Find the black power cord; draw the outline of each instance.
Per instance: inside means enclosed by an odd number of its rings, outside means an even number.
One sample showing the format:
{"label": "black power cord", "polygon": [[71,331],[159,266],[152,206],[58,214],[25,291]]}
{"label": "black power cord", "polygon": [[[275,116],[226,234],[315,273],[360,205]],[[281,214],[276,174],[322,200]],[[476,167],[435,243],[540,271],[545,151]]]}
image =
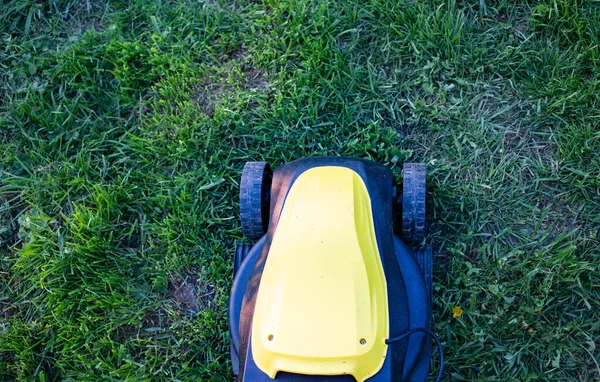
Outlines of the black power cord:
{"label": "black power cord", "polygon": [[444,356],[442,346],[440,341],[436,334],[429,330],[424,328],[414,328],[403,334],[399,336],[391,338],[385,341],[386,344],[389,344],[397,342],[415,333],[421,332],[427,334],[433,338],[436,343],[438,350],[440,358],[440,364],[436,380],[436,382],[440,382],[441,381],[444,368]]}

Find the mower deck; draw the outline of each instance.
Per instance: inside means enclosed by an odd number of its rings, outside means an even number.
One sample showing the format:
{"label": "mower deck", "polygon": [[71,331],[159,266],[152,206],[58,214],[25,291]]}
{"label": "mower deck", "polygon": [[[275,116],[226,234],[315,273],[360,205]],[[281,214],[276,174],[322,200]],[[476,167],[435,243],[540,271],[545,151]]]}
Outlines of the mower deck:
{"label": "mower deck", "polygon": [[[363,182],[370,200],[369,212],[378,251],[378,261],[382,267],[387,301],[385,322],[387,338],[382,338],[381,331],[372,340],[381,341],[401,335],[415,328],[431,329],[431,251],[421,248],[411,248],[394,233],[394,221],[401,222],[403,235],[413,240],[423,238],[424,208],[424,172],[422,185],[418,184],[419,178],[412,177],[405,185],[402,203],[404,214],[401,219],[394,219],[394,184],[391,170],[374,162],[351,158],[309,158],[295,161],[279,167],[273,174],[271,187],[265,187],[264,183],[253,185],[256,192],[241,190],[242,200],[260,202],[261,206],[242,206],[256,211],[254,224],[245,224],[254,230],[246,232],[258,238],[262,222],[267,228],[253,246],[240,246],[236,251],[233,286],[231,292],[229,317],[232,342],[232,364],[239,381],[271,381],[269,374],[282,381],[352,381],[356,380],[381,381],[424,381],[429,371],[431,352],[431,341],[426,333],[416,333],[401,341],[384,346],[383,361],[370,373],[362,375],[349,366],[347,372],[339,363],[327,368],[322,365],[332,360],[333,355],[323,354],[319,350],[325,347],[339,350],[339,346],[329,346],[323,336],[310,338],[311,328],[302,326],[302,319],[298,321],[298,331],[307,335],[306,344],[290,333],[284,347],[271,346],[272,334],[261,347],[252,341],[259,331],[255,320],[267,320],[271,317],[286,317],[283,311],[276,312],[278,305],[272,305],[272,298],[258,297],[271,285],[273,277],[278,280],[274,285],[287,285],[289,278],[276,277],[283,272],[290,272],[290,276],[302,277],[295,272],[305,272],[307,279],[314,278],[312,284],[319,283],[305,263],[297,269],[290,269],[281,263],[282,253],[277,252],[279,268],[273,268],[274,260],[267,266],[274,241],[286,203],[292,189],[301,175],[314,168],[321,167],[350,169]],[[307,320],[316,316],[310,312],[311,304],[305,301],[303,306],[294,307],[286,300],[287,311],[291,307],[298,312],[305,312]],[[251,178],[271,181],[265,167],[257,166]],[[335,324],[327,321],[337,315],[332,311],[321,319],[324,326],[330,325],[331,338],[336,338]],[[298,240],[295,246],[302,246],[303,240],[308,247],[310,241],[307,233],[296,228],[303,237],[297,238],[290,232],[288,240]],[[362,337],[354,350],[351,345],[347,353],[361,355],[361,346],[368,342]],[[311,343],[320,344],[311,357],[298,357],[300,353],[304,354]],[[265,365],[265,353],[273,359],[276,373],[271,373]],[[324,205],[312,212],[296,213],[298,219],[314,214],[317,220]],[[279,365],[299,365],[296,374]],[[345,293],[332,286],[321,293]],[[271,310],[255,312],[258,299],[260,307],[269,306]],[[270,274],[267,281],[263,280],[264,271]],[[312,183],[324,183],[325,177]],[[309,199],[313,204],[319,194]],[[319,263],[321,257],[314,257],[314,262]],[[324,300],[315,293],[315,300]],[[311,371],[310,361],[314,366],[314,375]],[[321,232],[324,228],[315,223]],[[339,342],[345,341],[345,337],[340,337]],[[255,354],[258,348],[263,353]],[[405,190],[410,186],[411,194]],[[266,207],[269,214],[263,214]],[[274,274],[270,269],[278,269]]]}

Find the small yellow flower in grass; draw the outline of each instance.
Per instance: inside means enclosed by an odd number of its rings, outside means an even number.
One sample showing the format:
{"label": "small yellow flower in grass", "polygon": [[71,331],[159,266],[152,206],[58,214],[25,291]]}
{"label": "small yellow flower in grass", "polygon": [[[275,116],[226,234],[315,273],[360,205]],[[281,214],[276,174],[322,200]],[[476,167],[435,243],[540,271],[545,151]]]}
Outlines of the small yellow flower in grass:
{"label": "small yellow flower in grass", "polygon": [[460,306],[455,306],[453,309],[453,318],[457,318],[462,316],[463,312]]}

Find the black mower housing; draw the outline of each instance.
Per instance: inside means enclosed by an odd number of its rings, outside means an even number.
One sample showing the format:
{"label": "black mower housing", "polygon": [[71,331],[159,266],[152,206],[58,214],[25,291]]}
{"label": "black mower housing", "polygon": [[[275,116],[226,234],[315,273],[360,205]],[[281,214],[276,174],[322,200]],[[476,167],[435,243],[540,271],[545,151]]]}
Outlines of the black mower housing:
{"label": "black mower housing", "polygon": [[[390,338],[401,335],[414,328],[432,328],[431,293],[432,256],[429,248],[411,248],[394,233],[394,222],[400,220],[400,207],[396,201],[393,173],[389,168],[367,160],[341,157],[323,158],[318,157],[297,160],[283,165],[274,171],[270,191],[268,231],[253,245],[239,244],[235,255],[234,278],[230,296],[229,315],[232,365],[238,381],[272,381],[269,377],[256,366],[252,355],[251,336],[254,307],[263,269],[268,256],[271,242],[288,192],[300,174],[312,168],[322,166],[337,166],[349,168],[357,173],[365,183],[370,197],[376,238],[387,284]],[[429,372],[431,353],[431,339],[424,333],[416,333],[403,340],[389,345],[385,362],[377,374],[367,380],[370,382],[409,381],[425,381]],[[276,376],[276,381],[355,381],[352,375],[327,376],[304,375],[279,372]],[[410,195],[411,198],[425,198],[424,191],[422,195]],[[404,199],[401,204],[412,203]]]}

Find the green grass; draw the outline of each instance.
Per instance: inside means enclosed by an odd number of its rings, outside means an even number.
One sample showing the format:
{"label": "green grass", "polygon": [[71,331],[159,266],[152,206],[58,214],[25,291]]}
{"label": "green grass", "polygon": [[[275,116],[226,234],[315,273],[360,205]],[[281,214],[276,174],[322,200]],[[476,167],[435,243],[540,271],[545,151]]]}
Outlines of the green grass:
{"label": "green grass", "polygon": [[[233,241],[242,237],[236,208],[240,172],[246,160],[269,160],[273,166],[308,155],[343,155],[369,158],[392,167],[400,182],[402,161],[424,161],[428,167],[428,216],[434,229],[428,240],[435,245],[435,327],[445,347],[448,380],[600,380],[600,108],[600,4],[596,1],[545,0],[539,1],[276,1],[249,2],[144,0],[84,1],[5,0],[0,13],[0,380],[230,380],[227,302],[231,282]],[[456,305],[465,313],[453,319]]]}

